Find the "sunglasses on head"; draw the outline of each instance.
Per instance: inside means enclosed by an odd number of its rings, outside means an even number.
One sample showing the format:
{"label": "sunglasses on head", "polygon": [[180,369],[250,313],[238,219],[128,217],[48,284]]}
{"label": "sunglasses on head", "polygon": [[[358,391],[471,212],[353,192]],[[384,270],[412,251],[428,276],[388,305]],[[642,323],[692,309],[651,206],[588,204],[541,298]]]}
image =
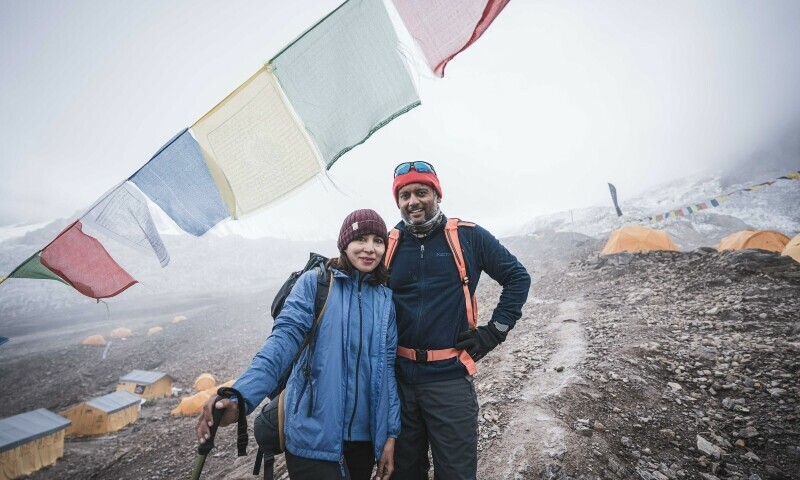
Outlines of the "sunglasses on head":
{"label": "sunglasses on head", "polygon": [[425,172],[430,173],[436,174],[434,167],[430,164],[426,162],[422,161],[416,161],[414,162],[405,162],[400,164],[395,168],[394,173],[395,177],[409,173],[412,167],[415,171],[423,173]]}

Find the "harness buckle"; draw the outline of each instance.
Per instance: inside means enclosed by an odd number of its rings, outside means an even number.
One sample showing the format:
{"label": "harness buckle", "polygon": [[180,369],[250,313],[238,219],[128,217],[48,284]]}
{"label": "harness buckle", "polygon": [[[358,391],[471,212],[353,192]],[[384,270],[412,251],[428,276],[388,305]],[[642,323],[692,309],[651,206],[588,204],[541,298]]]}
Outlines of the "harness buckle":
{"label": "harness buckle", "polygon": [[414,361],[418,363],[425,363],[429,360],[427,360],[427,356],[428,350],[424,349],[414,349],[415,354],[415,358]]}
{"label": "harness buckle", "polygon": [[469,277],[465,275],[462,280],[462,282],[464,285],[468,285],[469,283]]}

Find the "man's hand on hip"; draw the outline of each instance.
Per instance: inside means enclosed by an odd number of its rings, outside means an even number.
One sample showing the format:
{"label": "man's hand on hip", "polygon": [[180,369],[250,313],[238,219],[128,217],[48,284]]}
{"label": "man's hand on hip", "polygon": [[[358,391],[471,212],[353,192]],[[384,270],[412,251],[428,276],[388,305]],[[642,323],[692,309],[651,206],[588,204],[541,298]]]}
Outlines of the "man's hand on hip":
{"label": "man's hand on hip", "polygon": [[480,326],[475,330],[462,331],[458,336],[455,348],[461,350],[466,350],[475,362],[482,359],[485,355],[506,339],[508,328],[505,324],[500,326],[506,331],[502,331],[496,326],[496,322],[491,321],[485,326]]}

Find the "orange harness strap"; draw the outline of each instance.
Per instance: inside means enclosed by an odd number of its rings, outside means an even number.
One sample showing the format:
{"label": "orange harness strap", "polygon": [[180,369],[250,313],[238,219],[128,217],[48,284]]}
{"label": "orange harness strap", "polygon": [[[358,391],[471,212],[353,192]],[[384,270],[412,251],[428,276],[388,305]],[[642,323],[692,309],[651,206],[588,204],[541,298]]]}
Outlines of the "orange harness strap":
{"label": "orange harness strap", "polygon": [[393,228],[389,233],[386,251],[384,257],[384,263],[388,270],[394,255],[399,240],[400,232],[397,228]]}
{"label": "orange harness strap", "polygon": [[465,262],[463,258],[458,233],[458,225],[475,227],[475,223],[462,222],[456,218],[452,218],[447,221],[445,228],[445,235],[457,268],[459,273],[465,297],[468,322],[471,329],[476,331],[477,325],[477,304],[476,299],[469,293],[469,278],[467,274]]}
{"label": "orange harness strap", "polygon": [[453,348],[437,350],[432,350],[412,349],[398,345],[397,351],[397,355],[404,358],[417,362],[429,362],[433,361],[444,360],[455,357],[459,357],[459,359],[465,366],[470,375],[474,375],[478,372],[474,361],[465,350],[458,350]]}

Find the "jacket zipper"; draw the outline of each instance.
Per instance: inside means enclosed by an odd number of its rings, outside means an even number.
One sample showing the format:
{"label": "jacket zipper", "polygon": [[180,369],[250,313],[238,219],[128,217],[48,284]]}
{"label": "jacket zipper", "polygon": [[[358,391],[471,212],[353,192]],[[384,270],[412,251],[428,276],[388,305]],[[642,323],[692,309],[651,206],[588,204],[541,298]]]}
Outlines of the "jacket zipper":
{"label": "jacket zipper", "polygon": [[420,244],[420,255],[419,284],[420,286],[419,291],[418,302],[419,306],[416,317],[414,338],[419,338],[419,327],[422,322],[422,315],[424,300],[424,288],[421,287],[425,285],[425,281],[424,254],[424,245],[419,238],[414,237]]}
{"label": "jacket zipper", "polygon": [[353,412],[352,412],[348,430],[348,439],[352,439],[352,430],[358,402],[359,384],[359,377],[360,359],[362,352],[363,323],[362,306],[361,277],[358,284],[358,298],[359,320],[359,336],[355,370],[355,386]]}

